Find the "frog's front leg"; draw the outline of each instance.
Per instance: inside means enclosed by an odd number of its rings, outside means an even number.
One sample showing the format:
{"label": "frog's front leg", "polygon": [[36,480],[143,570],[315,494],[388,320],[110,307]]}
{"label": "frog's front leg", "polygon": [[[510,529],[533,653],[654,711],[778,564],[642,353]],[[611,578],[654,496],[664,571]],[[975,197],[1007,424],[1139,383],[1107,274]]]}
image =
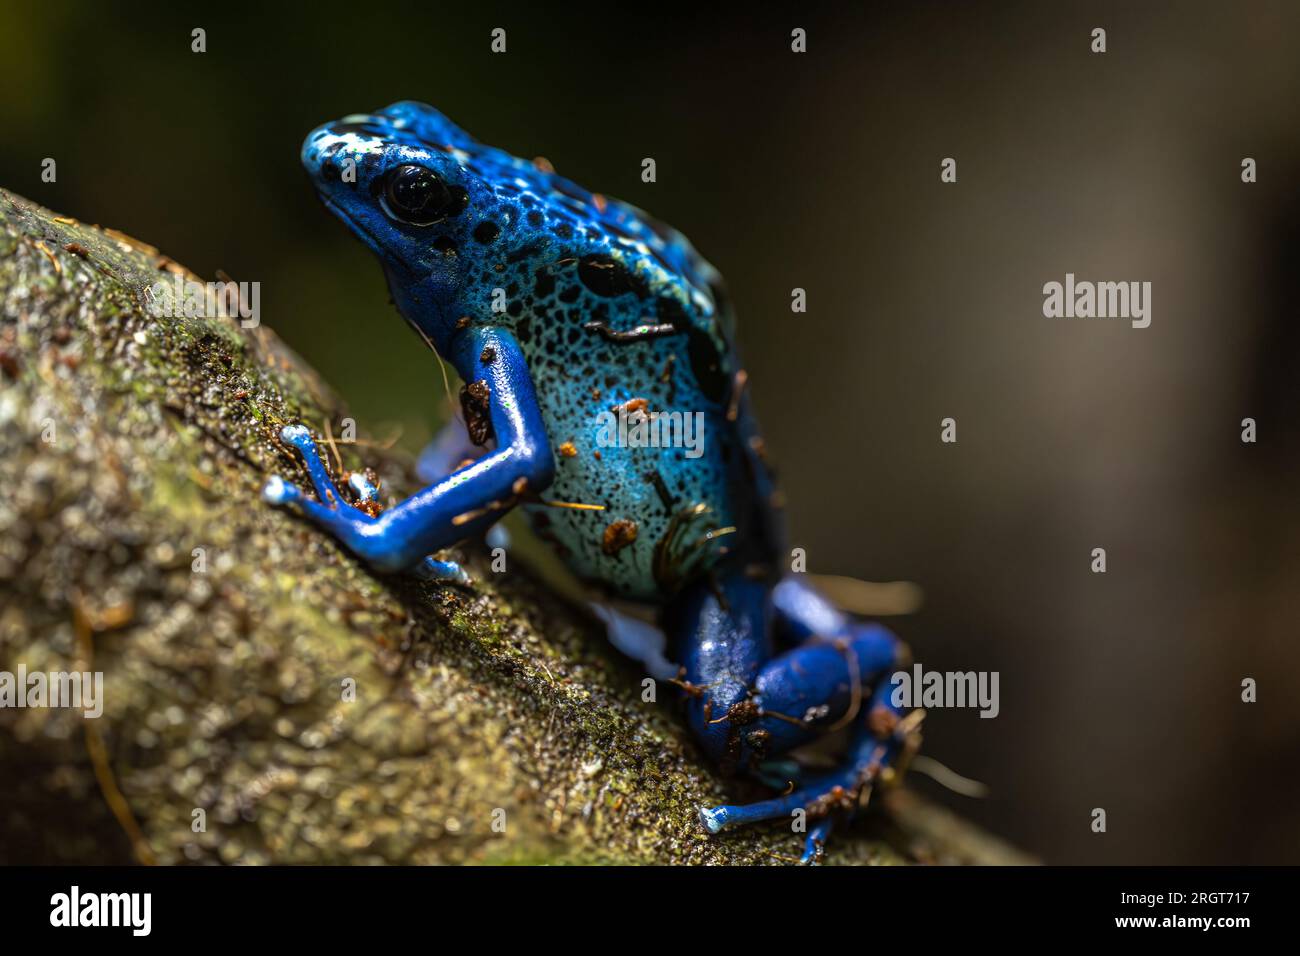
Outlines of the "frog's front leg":
{"label": "frog's front leg", "polygon": [[347,503],[334,486],[314,442],[301,426],[288,426],[281,435],[302,454],[320,501],[311,500],[295,485],[273,477],[264,488],[263,496],[273,504],[290,506],[335,535],[345,546],[382,572],[416,568],[425,556],[464,538],[483,532],[526,493],[542,491],[553,480],[554,462],[526,362],[512,333],[501,329],[469,328],[460,334],[454,344],[453,362],[470,385],[477,402],[486,405],[486,423],[495,439],[496,450],[454,472],[375,518]]}

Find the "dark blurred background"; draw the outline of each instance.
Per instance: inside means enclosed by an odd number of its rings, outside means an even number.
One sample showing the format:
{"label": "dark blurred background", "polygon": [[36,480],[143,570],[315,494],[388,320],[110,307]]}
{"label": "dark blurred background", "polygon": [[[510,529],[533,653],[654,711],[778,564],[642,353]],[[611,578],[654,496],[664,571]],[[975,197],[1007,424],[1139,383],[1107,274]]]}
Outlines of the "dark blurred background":
{"label": "dark blurred background", "polygon": [[[634,202],[682,229],[729,280],[757,406],[788,494],[792,542],[807,549],[812,571],[922,584],[925,608],[894,623],[927,668],[1000,671],[1001,716],[938,710],[927,721],[926,753],[992,787],[984,801],[952,796],[916,774],[915,785],[1053,863],[1300,863],[1300,505],[1300,337],[1294,295],[1300,241],[1300,8],[1293,3],[944,4],[672,16],[659,6],[591,5],[341,4],[121,12],[53,1],[0,9],[0,184],[68,215],[118,228],[155,245],[202,275],[261,281],[263,319],[339,388],[370,432],[397,431],[416,450],[444,415],[438,368],[393,311],[373,257],[319,207],[297,161],[302,135],[320,122],[410,97],[435,104],[480,139],[524,156],[542,155],[583,186]],[[1065,276],[1153,282],[1153,324],[1044,319],[1041,286]],[[788,52],[793,26],[808,29],[808,54]],[[940,444],[939,421],[957,418],[959,443]],[[1258,419],[1259,443],[1242,445],[1239,421]],[[957,158],[958,184],[940,184],[939,162]],[[489,31],[507,29],[508,53],[489,53]],[[1092,548],[1107,548],[1109,573],[1090,573]],[[1259,680],[1259,703],[1240,702],[1242,678]],[[790,289],[808,290],[808,313],[790,313]],[[1107,29],[1108,53],[1089,52],[1091,29]],[[1090,832],[1092,807],[1108,810],[1108,833]],[[1240,182],[1244,156],[1258,160],[1259,183]],[[207,29],[207,53],[190,53],[192,27]],[[57,184],[40,182],[42,158],[58,160]],[[659,182],[640,182],[644,156],[657,159]]]}

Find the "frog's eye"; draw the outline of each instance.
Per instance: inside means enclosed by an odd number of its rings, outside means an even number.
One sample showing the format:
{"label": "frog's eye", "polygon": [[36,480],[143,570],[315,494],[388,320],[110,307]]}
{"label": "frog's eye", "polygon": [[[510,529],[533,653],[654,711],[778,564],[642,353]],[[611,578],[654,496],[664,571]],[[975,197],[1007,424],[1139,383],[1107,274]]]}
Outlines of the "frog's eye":
{"label": "frog's eye", "polygon": [[386,210],[392,217],[413,225],[429,225],[463,211],[467,197],[464,190],[449,186],[431,170],[419,165],[403,165],[395,168],[388,175],[384,196]]}

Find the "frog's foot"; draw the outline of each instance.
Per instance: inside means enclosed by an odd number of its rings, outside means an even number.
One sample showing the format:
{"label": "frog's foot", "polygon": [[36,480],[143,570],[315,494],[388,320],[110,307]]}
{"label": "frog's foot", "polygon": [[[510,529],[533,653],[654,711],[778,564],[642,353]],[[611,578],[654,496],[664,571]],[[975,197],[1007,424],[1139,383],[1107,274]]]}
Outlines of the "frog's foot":
{"label": "frog's foot", "polygon": [[[303,425],[288,425],[281,430],[280,438],[300,452],[320,502],[312,501],[296,486],[277,476],[268,480],[263,489],[263,498],[271,504],[290,507],[333,531],[341,520],[354,534],[358,527],[365,529],[378,513],[378,487],[369,476],[361,472],[352,472],[347,481],[356,505],[350,504],[338,491],[308,430]],[[463,585],[471,584],[470,576],[457,562],[437,560],[429,555],[411,569],[415,575],[425,580]]]}
{"label": "frog's foot", "polygon": [[866,802],[872,788],[887,772],[898,752],[897,741],[871,740],[845,769],[813,779],[799,790],[757,804],[704,806],[699,811],[699,820],[712,835],[732,827],[774,819],[793,819],[797,811],[802,809],[804,822],[812,822],[801,862],[815,862],[819,860],[837,813],[851,813]]}
{"label": "frog's foot", "polygon": [[[752,773],[775,791],[793,791],[810,778],[807,769],[792,759],[779,759],[761,762]],[[833,813],[812,822],[809,828],[800,862],[806,865],[819,865],[825,857],[825,847],[838,816]],[[850,812],[845,815],[850,821],[854,814]],[[702,820],[706,811],[701,810]]]}
{"label": "frog's foot", "polygon": [[[757,770],[759,777],[773,783],[782,796],[750,805],[700,808],[698,817],[708,831],[777,818],[812,827],[804,858],[815,860],[831,829],[828,817],[843,816],[865,803],[877,781],[894,777],[894,767],[917,720],[893,703],[895,686],[888,677],[907,652],[896,636],[880,625],[847,621],[829,634],[810,629],[802,643],[775,657],[768,656],[765,635],[770,590],[763,581],[737,573],[693,586],[671,611],[668,620],[680,634],[689,720],[703,747],[727,773],[737,769]],[[813,771],[774,761],[799,747],[844,728],[851,734],[847,755],[837,769]]]}
{"label": "frog's foot", "polygon": [[870,710],[858,720],[849,755],[841,769],[799,780],[792,791],[774,799],[741,806],[703,806],[699,811],[699,820],[711,834],[733,827],[773,819],[801,819],[810,826],[801,862],[809,864],[819,862],[836,817],[850,817],[867,802],[876,783],[894,778],[894,769],[906,748],[916,743],[910,737],[918,718],[900,719],[900,713],[889,700],[893,685],[886,684],[875,693]]}
{"label": "frog's foot", "polygon": [[[332,510],[347,505],[346,499],[340,494],[307,428],[299,423],[282,427],[279,436],[282,441],[296,449],[302,457],[313,485],[321,503]],[[307,500],[295,486],[274,476],[263,488],[263,498],[270,503],[278,505],[295,505],[301,500]],[[359,491],[364,497],[373,497],[376,490],[363,477]]]}
{"label": "frog's foot", "polygon": [[262,498],[270,504],[291,509],[331,532],[356,552],[366,556],[366,542],[374,537],[376,496],[378,489],[368,477],[355,472],[348,481],[358,504],[352,504],[338,489],[308,429],[302,425],[286,425],[280,431],[281,440],[296,449],[303,459],[318,500],[313,500],[298,486],[274,475],[263,485]]}

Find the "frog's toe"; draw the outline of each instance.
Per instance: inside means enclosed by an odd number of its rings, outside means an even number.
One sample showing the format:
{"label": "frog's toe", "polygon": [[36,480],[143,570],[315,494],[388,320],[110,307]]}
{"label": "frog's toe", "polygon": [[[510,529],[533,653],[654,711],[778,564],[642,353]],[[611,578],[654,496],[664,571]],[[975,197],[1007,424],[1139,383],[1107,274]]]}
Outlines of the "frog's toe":
{"label": "frog's toe", "polygon": [[263,486],[261,494],[264,501],[274,506],[290,508],[294,512],[326,525],[339,516],[339,512],[337,508],[324,505],[310,498],[296,485],[278,476],[271,476]]}
{"label": "frog's toe", "polygon": [[358,502],[366,503],[374,501],[378,495],[378,487],[364,474],[360,472],[351,472],[347,483],[354,493]]}
{"label": "frog's toe", "polygon": [[468,586],[472,584],[472,580],[468,574],[457,562],[449,561],[441,561],[428,556],[415,569],[416,575],[424,580]]}
{"label": "frog's toe", "polygon": [[290,424],[282,427],[280,431],[280,439],[286,443],[293,445],[301,450],[311,446],[313,442],[310,435],[310,431],[303,424]]}
{"label": "frog's toe", "polygon": [[852,770],[829,775],[781,797],[744,805],[726,805],[698,810],[701,822],[710,833],[716,834],[725,829],[768,820],[804,821],[810,828],[801,862],[807,863],[818,861],[832,825],[832,813],[853,810],[865,798],[877,775],[877,771],[866,772]]}
{"label": "frog's toe", "polygon": [[279,476],[273,476],[264,483],[261,493],[263,500],[270,504],[277,506],[285,506],[293,504],[302,499],[302,491]]}
{"label": "frog's toe", "polygon": [[698,815],[701,823],[709,833],[714,834],[721,832],[729,823],[729,813],[733,808],[724,806],[714,808],[702,807],[698,808]]}
{"label": "frog's toe", "polygon": [[799,861],[805,865],[818,865],[823,861],[825,854],[825,847],[834,825],[834,817],[828,816],[815,822],[809,831],[805,843],[805,849]]}
{"label": "frog's toe", "polygon": [[309,430],[301,424],[291,424],[281,428],[279,436],[282,441],[298,451],[303,460],[318,497],[323,505],[330,508],[336,508],[344,502],[338,491],[325,463]]}

